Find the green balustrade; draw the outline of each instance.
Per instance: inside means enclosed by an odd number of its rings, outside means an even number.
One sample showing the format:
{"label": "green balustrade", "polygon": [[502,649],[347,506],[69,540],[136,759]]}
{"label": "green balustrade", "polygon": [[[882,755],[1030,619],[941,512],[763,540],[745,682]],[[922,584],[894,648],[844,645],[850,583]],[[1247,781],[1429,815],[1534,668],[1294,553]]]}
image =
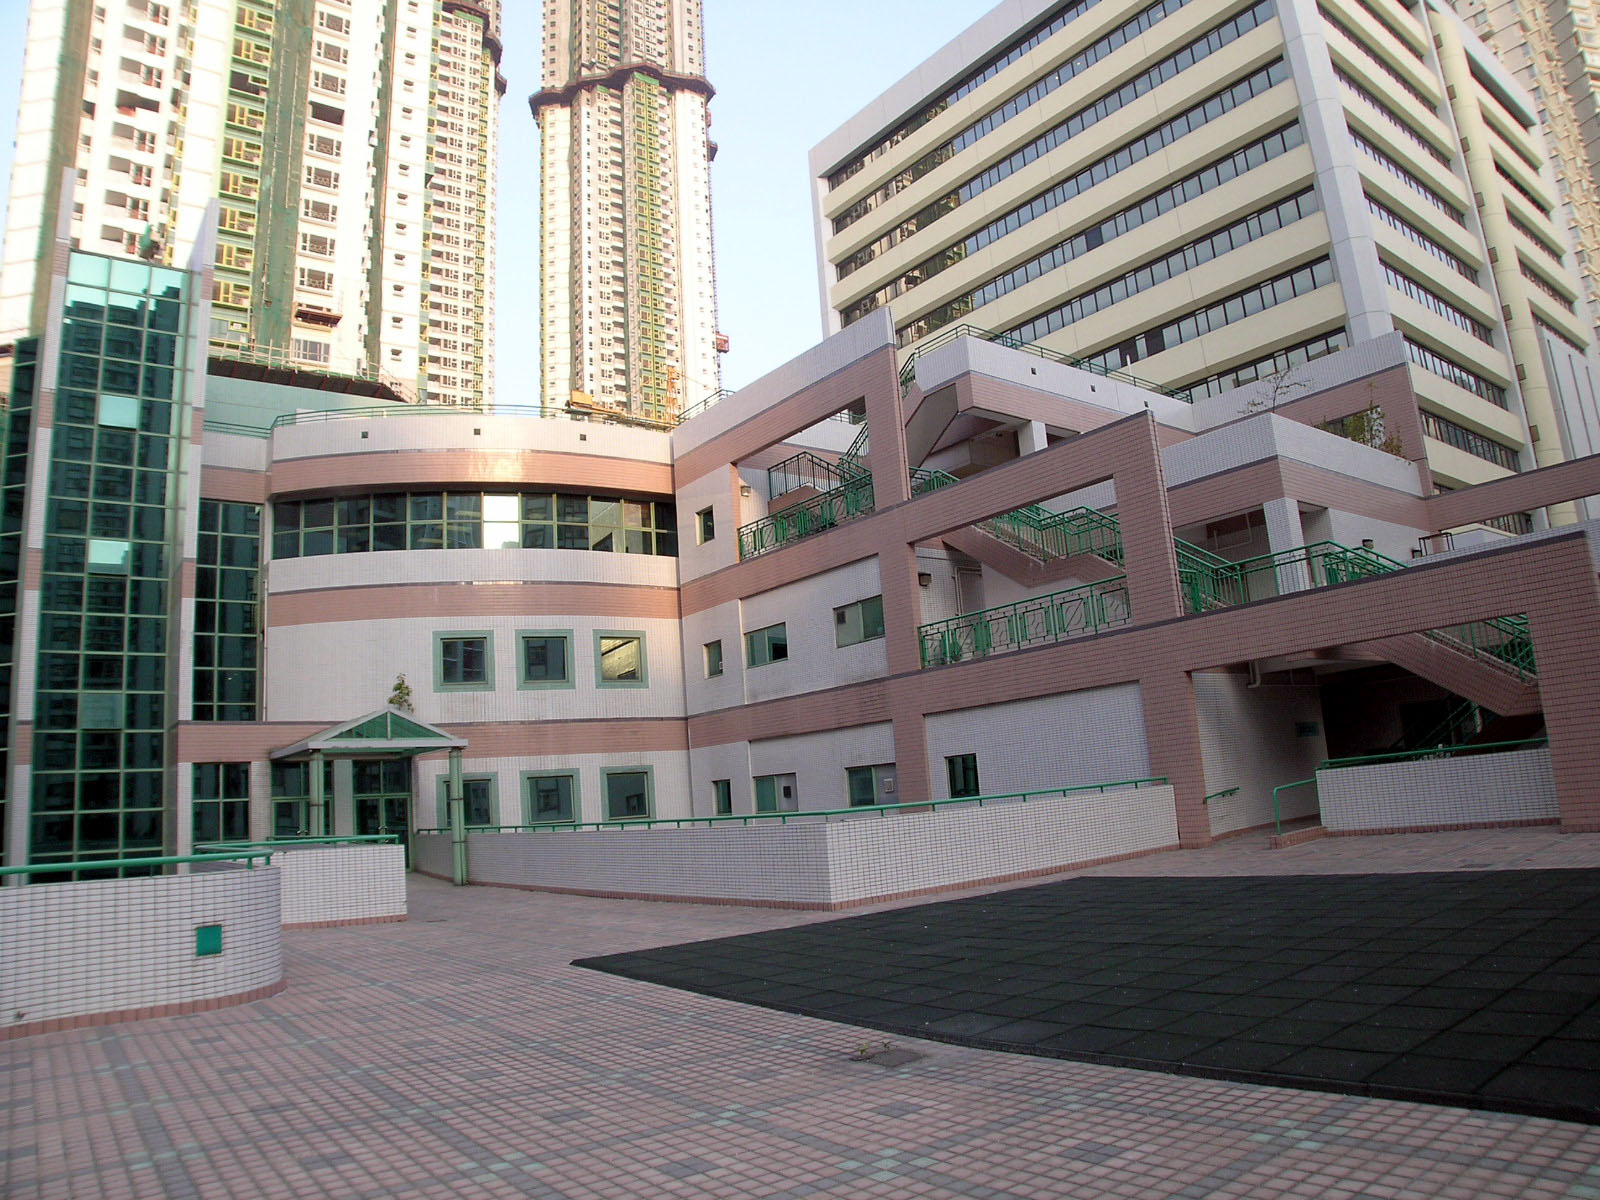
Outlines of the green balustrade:
{"label": "green balustrade", "polygon": [[1125,577],[1117,577],[925,625],[918,630],[922,667],[939,666],[1018,649],[1088,636],[1125,624],[1131,617]]}
{"label": "green balustrade", "polygon": [[108,877],[130,869],[142,870],[147,868],[231,862],[240,863],[251,869],[259,862],[269,866],[274,848],[252,848],[233,851],[172,856],[157,856],[33,863],[19,866],[0,867],[0,877],[69,874],[84,872],[106,872]]}
{"label": "green balustrade", "polygon": [[825,531],[844,521],[873,511],[874,501],[871,476],[862,476],[785,510],[744,526],[738,530],[740,559],[746,560],[793,542]]}

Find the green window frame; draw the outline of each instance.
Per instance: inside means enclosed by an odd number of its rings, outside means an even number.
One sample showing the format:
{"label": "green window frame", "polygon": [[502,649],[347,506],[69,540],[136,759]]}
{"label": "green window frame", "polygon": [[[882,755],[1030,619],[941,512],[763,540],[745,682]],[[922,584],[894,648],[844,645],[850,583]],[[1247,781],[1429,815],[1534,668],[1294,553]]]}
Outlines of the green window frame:
{"label": "green window frame", "polygon": [[696,523],[697,539],[699,544],[704,544],[715,539],[715,528],[714,509],[709,506],[696,512]]}
{"label": "green window frame", "polygon": [[[472,774],[462,776],[462,791],[464,802],[463,815],[464,825],[468,827],[485,827],[497,825],[498,801],[498,776],[494,774]],[[438,776],[436,787],[439,823],[439,828],[449,828],[448,801],[449,774]]]}
{"label": "green window frame", "polygon": [[780,623],[745,633],[746,661],[747,669],[787,660],[789,656],[786,623]]}
{"label": "green window frame", "polygon": [[981,796],[976,753],[957,754],[945,757],[949,787],[950,798]]}
{"label": "green window frame", "polygon": [[493,691],[494,685],[493,632],[485,630],[461,631],[435,631],[434,636],[433,666],[434,670],[434,691],[439,692],[462,691]]}
{"label": "green window frame", "polygon": [[648,658],[645,632],[639,631],[616,630],[596,630],[593,635],[595,656],[596,683],[599,688],[642,688],[648,686]]}
{"label": "green window frame", "polygon": [[653,767],[644,766],[602,769],[602,783],[603,819],[608,822],[615,822],[650,819],[653,812]]}
{"label": "green window frame", "polygon": [[[574,638],[571,630],[532,630],[517,630],[517,651],[518,685],[520,689],[569,689],[576,687],[573,657]],[[560,670],[557,674],[553,647],[560,645]]]}
{"label": "green window frame", "polygon": [[712,780],[715,815],[732,815],[731,779]]}
{"label": "green window frame", "polygon": [[837,647],[841,648],[885,637],[883,598],[880,594],[834,609],[834,624]]}
{"label": "green window frame", "polygon": [[575,823],[581,818],[580,775],[575,771],[522,771],[521,776],[524,822],[528,825]]}
{"label": "green window frame", "polygon": [[722,676],[724,672],[724,660],[721,640],[717,639],[703,645],[704,671],[706,678],[714,678]]}
{"label": "green window frame", "polygon": [[192,816],[193,844],[197,846],[209,843],[249,840],[250,762],[193,763]]}

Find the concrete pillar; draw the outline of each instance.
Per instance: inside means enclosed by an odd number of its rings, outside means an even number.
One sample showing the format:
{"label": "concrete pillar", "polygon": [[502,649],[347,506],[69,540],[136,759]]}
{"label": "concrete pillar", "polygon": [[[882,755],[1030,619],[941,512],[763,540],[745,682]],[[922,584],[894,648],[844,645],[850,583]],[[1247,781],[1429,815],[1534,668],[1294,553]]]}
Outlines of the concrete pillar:
{"label": "concrete pillar", "polygon": [[1048,436],[1044,423],[1039,421],[1030,421],[1018,428],[1017,433],[1019,455],[1032,454],[1048,447]]}
{"label": "concrete pillar", "polygon": [[1180,845],[1187,849],[1206,846],[1212,843],[1208,812],[1205,804],[1206,782],[1192,676],[1184,672],[1142,678],[1140,683],[1151,775],[1168,778],[1173,787]]}
{"label": "concrete pillar", "polygon": [[[1298,501],[1292,498],[1270,500],[1263,504],[1270,551],[1275,555],[1282,555],[1306,545]],[[1308,589],[1312,584],[1310,564],[1303,555],[1298,559],[1279,560],[1275,569],[1277,587],[1279,594]]]}
{"label": "concrete pillar", "polygon": [[449,781],[447,787],[449,823],[452,846],[452,882],[458,886],[465,885],[468,879],[468,866],[466,836],[464,820],[464,804],[462,770],[462,752],[457,746],[449,751]]}
{"label": "concrete pillar", "polygon": [[324,783],[324,759],[321,751],[313,751],[309,765],[310,789],[309,835],[315,837],[329,836],[328,805]]}

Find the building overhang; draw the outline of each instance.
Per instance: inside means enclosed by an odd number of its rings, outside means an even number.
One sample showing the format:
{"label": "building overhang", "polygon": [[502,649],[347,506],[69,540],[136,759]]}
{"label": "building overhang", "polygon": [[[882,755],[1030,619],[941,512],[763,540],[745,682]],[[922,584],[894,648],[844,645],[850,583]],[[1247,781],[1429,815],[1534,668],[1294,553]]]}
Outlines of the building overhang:
{"label": "building overhang", "polygon": [[383,758],[410,757],[433,752],[466,748],[466,741],[390,706],[386,706],[369,714],[341,723],[293,744],[270,752],[271,761],[307,761],[316,757],[331,758]]}

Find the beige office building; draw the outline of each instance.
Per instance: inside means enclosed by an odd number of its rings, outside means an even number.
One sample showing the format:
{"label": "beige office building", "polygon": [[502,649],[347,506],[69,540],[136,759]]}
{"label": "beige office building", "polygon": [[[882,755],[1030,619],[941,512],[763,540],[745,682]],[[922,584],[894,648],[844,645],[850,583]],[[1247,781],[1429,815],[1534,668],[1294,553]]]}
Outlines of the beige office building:
{"label": "beige office building", "polygon": [[1447,6],[1391,0],[1055,0],[1000,5],[826,139],[812,154],[826,329],[838,329],[887,304],[902,346],[916,347],[963,324],[1155,383],[1200,402],[1265,376],[1282,381],[1268,399],[1293,401],[1298,363],[1397,332],[1402,336],[1433,485],[1451,490],[1592,451],[1598,444],[1591,335],[1555,181],[1531,97]]}
{"label": "beige office building", "polygon": [[493,348],[494,217],[500,57],[498,0],[312,0],[294,20],[273,0],[196,0],[178,5],[144,0],[35,0],[31,6],[0,288],[0,341],[8,343],[42,327],[64,173],[75,176],[69,232],[76,249],[182,266],[203,237],[207,208],[218,201],[211,346],[218,355],[274,369],[302,368],[383,379],[395,394],[438,403],[475,403],[489,397]]}
{"label": "beige office building", "polygon": [[541,376],[544,404],[596,408],[665,420],[719,390],[719,372],[709,179],[708,100],[701,0],[544,0],[542,89],[529,99],[540,132]]}

